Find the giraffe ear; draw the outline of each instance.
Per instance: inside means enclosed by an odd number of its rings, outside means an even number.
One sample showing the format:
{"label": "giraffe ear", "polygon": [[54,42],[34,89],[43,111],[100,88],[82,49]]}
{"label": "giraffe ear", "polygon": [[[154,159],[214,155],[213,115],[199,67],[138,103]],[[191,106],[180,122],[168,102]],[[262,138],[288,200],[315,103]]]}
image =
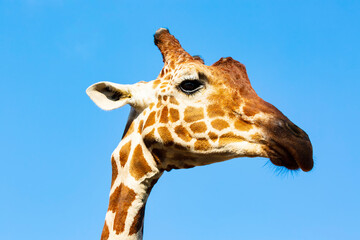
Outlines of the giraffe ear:
{"label": "giraffe ear", "polygon": [[130,103],[131,97],[131,89],[130,85],[124,85],[108,82],[101,82],[91,85],[86,91],[87,95],[92,99],[97,106],[104,110],[112,110],[123,106]]}

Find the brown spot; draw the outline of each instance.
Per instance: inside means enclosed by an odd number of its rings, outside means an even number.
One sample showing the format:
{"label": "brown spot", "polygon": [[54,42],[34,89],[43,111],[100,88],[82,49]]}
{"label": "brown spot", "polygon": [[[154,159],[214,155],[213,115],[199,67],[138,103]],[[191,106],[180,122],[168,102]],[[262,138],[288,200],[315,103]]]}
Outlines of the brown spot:
{"label": "brown spot", "polygon": [[243,111],[245,115],[249,116],[253,116],[259,112],[257,108],[246,105],[243,107]]}
{"label": "brown spot", "polygon": [[179,120],[179,111],[176,109],[170,108],[170,120],[171,122],[175,122]]}
{"label": "brown spot", "polygon": [[243,131],[247,131],[251,129],[253,127],[250,124],[238,119],[234,122],[234,127],[238,130]]}
{"label": "brown spot", "polygon": [[227,112],[228,117],[231,119],[237,118],[237,116],[234,112],[230,111],[232,112]]}
{"label": "brown spot", "polygon": [[157,130],[162,140],[164,145],[167,146],[172,145],[173,143],[173,139],[171,134],[167,127],[159,127]]}
{"label": "brown spot", "polygon": [[168,82],[163,81],[160,86],[160,88],[166,88],[168,86]]}
{"label": "brown spot", "polygon": [[184,112],[184,120],[187,122],[192,122],[197,121],[203,119],[204,119],[204,111],[202,107],[200,107],[198,108],[189,106],[189,107],[186,108]]}
{"label": "brown spot", "polygon": [[160,121],[162,123],[167,123],[169,121],[168,118],[168,109],[165,105],[165,108],[164,106],[161,112]]}
{"label": "brown spot", "polygon": [[142,230],[144,217],[145,209],[145,205],[143,205],[139,210],[135,217],[134,216],[134,220],[130,228],[129,236],[130,235],[135,234],[141,230]]}
{"label": "brown spot", "polygon": [[152,132],[149,132],[149,133],[145,135],[144,140],[144,142],[147,148],[148,148],[152,147],[150,146],[156,143],[155,138],[154,131],[155,133],[155,128],[150,131]]}
{"label": "brown spot", "polygon": [[250,137],[251,139],[256,141],[259,142],[263,141],[263,140],[262,136],[258,133],[254,133],[256,134],[252,134]]}
{"label": "brown spot", "polygon": [[162,105],[162,101],[158,101],[157,105],[155,106],[158,108]]}
{"label": "brown spot", "polygon": [[179,103],[174,96],[171,96],[169,99],[171,104],[178,105],[179,105]]}
{"label": "brown spot", "polygon": [[236,135],[230,132],[231,133],[228,133],[224,134],[219,137],[219,145],[222,146],[230,143],[237,142],[241,142],[245,140],[243,137]]}
{"label": "brown spot", "polygon": [[179,137],[186,142],[188,142],[192,139],[190,134],[183,126],[179,125],[176,127],[175,128],[175,132],[178,136]]}
{"label": "brown spot", "polygon": [[167,74],[164,79],[165,80],[170,80],[172,76],[171,74]]}
{"label": "brown spot", "polygon": [[210,147],[211,149],[211,146],[208,141],[207,139],[198,139],[194,144],[194,149],[196,150],[200,150],[204,151],[209,149]]}
{"label": "brown spot", "polygon": [[169,69],[174,69],[175,68],[175,64],[174,61],[170,61],[169,67],[171,68]]}
{"label": "brown spot", "polygon": [[218,130],[221,130],[226,128],[230,126],[229,125],[225,120],[219,119],[215,119],[217,120],[213,120],[211,123],[212,127],[213,127]]}
{"label": "brown spot", "polygon": [[207,106],[207,113],[210,118],[219,117],[219,116],[221,117],[225,115],[225,113],[219,105],[214,104]]}
{"label": "brown spot", "polygon": [[107,225],[106,220],[105,222],[101,236],[101,240],[107,240],[109,236],[109,229]]}
{"label": "brown spot", "polygon": [[149,105],[149,109],[151,110],[154,106],[156,104],[152,103]]}
{"label": "brown spot", "polygon": [[161,101],[162,100],[162,96],[160,95],[158,95],[158,101]]}
{"label": "brown spot", "polygon": [[152,126],[155,122],[155,114],[156,114],[155,112],[151,112],[148,117],[144,125],[143,129],[145,129],[149,126]]}
{"label": "brown spot", "polygon": [[111,157],[112,172],[111,187],[112,187],[114,182],[117,177],[118,173],[118,170],[116,162],[114,156]]}
{"label": "brown spot", "polygon": [[131,147],[131,141],[128,142],[122,146],[119,153],[120,163],[122,167],[124,167],[128,159]]}
{"label": "brown spot", "polygon": [[122,183],[115,189],[115,190],[110,197],[108,210],[113,212],[115,214],[113,230],[118,234],[119,234],[124,231],[126,218],[127,216],[128,210],[132,203],[135,199],[136,197],[136,193],[131,189],[126,186]]}
{"label": "brown spot", "polygon": [[131,162],[129,172],[130,170],[130,174],[137,180],[138,180],[149,172],[151,171],[151,169],[146,160],[143,154],[142,146],[138,145],[135,148]]}
{"label": "brown spot", "polygon": [[197,122],[195,123],[194,123],[190,125],[190,129],[195,133],[201,133],[206,131],[207,130],[207,126],[206,126],[205,122]]}
{"label": "brown spot", "polygon": [[164,97],[163,95],[163,101],[167,101],[168,96],[167,98],[166,94]]}
{"label": "brown spot", "polygon": [[160,75],[158,76],[163,77],[164,75],[164,69],[162,69]]}
{"label": "brown spot", "polygon": [[[159,80],[155,80],[153,83],[153,89],[154,89],[162,82]],[[162,73],[163,75],[163,70]],[[162,76],[161,75],[161,77],[162,77]]]}
{"label": "brown spot", "polygon": [[141,120],[139,123],[138,130],[139,133],[141,133],[143,129],[143,122],[145,121]]}
{"label": "brown spot", "polygon": [[214,142],[218,139],[218,135],[212,132],[209,132],[208,135],[210,139]]}

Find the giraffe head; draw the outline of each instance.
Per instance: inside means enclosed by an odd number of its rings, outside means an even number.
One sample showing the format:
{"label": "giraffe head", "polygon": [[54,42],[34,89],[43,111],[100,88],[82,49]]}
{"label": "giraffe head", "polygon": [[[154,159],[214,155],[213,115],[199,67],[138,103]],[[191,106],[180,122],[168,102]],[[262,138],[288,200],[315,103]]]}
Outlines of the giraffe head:
{"label": "giraffe head", "polygon": [[309,171],[313,168],[312,146],[307,134],[293,123],[275,107],[260,98],[251,87],[244,65],[231,58],[222,58],[211,66],[207,66],[199,57],[193,57],[183,49],[177,39],[170,34],[168,30],[161,28],[154,35],[155,42],[163,56],[164,66],[156,80],[145,82],[140,82],[133,85],[123,85],[107,82],[96,83],[88,88],[87,93],[94,102],[101,108],[107,110],[118,108],[126,104],[130,104],[132,109],[124,135],[137,132],[146,147],[151,153],[158,165],[158,169],[169,170],[176,168],[186,168],[218,162],[237,157],[265,157],[270,159],[273,164],[293,170],[300,168],[304,171]]}

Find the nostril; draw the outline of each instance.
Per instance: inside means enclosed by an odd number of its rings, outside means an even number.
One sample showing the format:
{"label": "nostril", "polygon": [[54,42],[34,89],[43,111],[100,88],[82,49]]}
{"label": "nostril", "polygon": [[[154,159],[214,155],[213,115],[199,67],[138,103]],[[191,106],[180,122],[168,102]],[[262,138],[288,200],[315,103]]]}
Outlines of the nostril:
{"label": "nostril", "polygon": [[293,134],[299,137],[300,137],[304,134],[302,134],[303,132],[299,127],[292,123],[290,123],[286,122],[285,125]]}

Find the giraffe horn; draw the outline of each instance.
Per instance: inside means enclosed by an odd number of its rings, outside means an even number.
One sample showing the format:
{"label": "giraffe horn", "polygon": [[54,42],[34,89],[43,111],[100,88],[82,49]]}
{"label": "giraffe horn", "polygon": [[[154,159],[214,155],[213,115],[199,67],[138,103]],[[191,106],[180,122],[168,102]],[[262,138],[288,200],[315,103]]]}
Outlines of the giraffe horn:
{"label": "giraffe horn", "polygon": [[179,42],[174,36],[170,34],[168,29],[163,28],[159,28],[154,35],[154,42],[155,44],[159,49],[163,57],[163,61],[165,64],[169,64],[171,62],[176,63],[180,63],[186,60],[192,60],[193,58],[192,56],[183,49]]}

